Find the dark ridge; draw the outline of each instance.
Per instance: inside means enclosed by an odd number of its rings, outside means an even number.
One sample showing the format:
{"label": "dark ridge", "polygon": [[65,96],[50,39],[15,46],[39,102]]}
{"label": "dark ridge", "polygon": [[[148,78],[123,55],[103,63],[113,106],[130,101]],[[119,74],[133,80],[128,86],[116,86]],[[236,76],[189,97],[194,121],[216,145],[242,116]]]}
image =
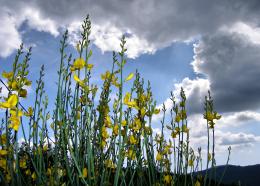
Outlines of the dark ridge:
{"label": "dark ridge", "polygon": [[[225,167],[226,167],[226,171],[224,176],[221,182],[224,184],[232,185],[245,186],[260,186],[260,164],[256,164],[256,165],[243,166],[229,165],[227,167],[224,165],[215,167],[215,170],[212,170],[212,179],[215,180],[220,181],[223,171],[224,173]],[[202,174],[202,176],[204,176],[206,172],[205,170],[203,171],[195,173],[198,174]],[[208,174],[208,178],[211,173],[211,169],[209,169]]]}

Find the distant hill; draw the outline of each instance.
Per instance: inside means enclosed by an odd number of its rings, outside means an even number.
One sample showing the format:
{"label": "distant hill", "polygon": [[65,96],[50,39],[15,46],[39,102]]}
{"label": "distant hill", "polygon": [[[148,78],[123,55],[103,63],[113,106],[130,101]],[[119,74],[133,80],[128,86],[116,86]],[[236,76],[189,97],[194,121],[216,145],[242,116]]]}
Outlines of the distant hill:
{"label": "distant hill", "polygon": [[[251,186],[260,186],[260,164],[256,164],[258,165],[242,166],[228,165],[226,171],[226,172],[223,178],[222,183],[232,185]],[[217,180],[219,180],[225,168],[225,166],[217,166],[216,169],[216,174]],[[202,175],[205,175],[205,171],[202,171]]]}

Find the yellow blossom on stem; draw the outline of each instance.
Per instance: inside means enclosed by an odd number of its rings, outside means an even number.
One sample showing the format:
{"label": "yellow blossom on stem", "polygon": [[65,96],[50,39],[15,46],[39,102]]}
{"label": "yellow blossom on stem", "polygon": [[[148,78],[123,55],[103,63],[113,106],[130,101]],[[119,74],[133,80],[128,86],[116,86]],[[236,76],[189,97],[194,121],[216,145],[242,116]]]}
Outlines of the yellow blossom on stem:
{"label": "yellow blossom on stem", "polygon": [[85,62],[83,58],[79,58],[77,59],[76,59],[70,69],[72,71],[78,70],[82,69],[85,65]]}
{"label": "yellow blossom on stem", "polygon": [[6,108],[4,109],[12,108],[16,106],[18,102],[18,96],[15,94],[11,94],[13,95],[10,95],[6,102],[0,103],[0,108]]}
{"label": "yellow blossom on stem", "polygon": [[161,153],[158,152],[156,158],[157,161],[161,161],[162,160],[162,156]]}
{"label": "yellow blossom on stem", "polygon": [[21,159],[19,162],[19,164],[20,168],[25,169],[26,169],[26,159]]}
{"label": "yellow blossom on stem", "polygon": [[116,137],[118,135],[119,127],[120,126],[116,124],[113,129],[113,133]]}
{"label": "yellow blossom on stem", "polygon": [[109,138],[109,135],[106,129],[107,128],[103,126],[101,130],[101,132],[103,139],[105,139]]}
{"label": "yellow blossom on stem", "polygon": [[160,113],[160,109],[155,109],[154,111],[154,115],[155,113],[156,115]]}
{"label": "yellow blossom on stem", "polygon": [[2,144],[6,144],[6,134],[5,133],[1,135],[1,142]]}
{"label": "yellow blossom on stem", "polygon": [[33,180],[34,181],[35,181],[37,177],[35,172],[33,172],[33,174],[31,176]]}
{"label": "yellow blossom on stem", "polygon": [[137,140],[134,136],[135,135],[130,135],[130,139],[129,137],[130,144],[137,144],[138,141]]}
{"label": "yellow blossom on stem", "polygon": [[125,80],[125,81],[129,81],[130,80],[134,77],[134,73],[130,73]]}
{"label": "yellow blossom on stem", "polygon": [[83,179],[84,178],[88,177],[87,176],[88,171],[87,168],[84,168],[82,172]]}
{"label": "yellow blossom on stem", "polygon": [[16,131],[18,131],[20,124],[20,117],[22,116],[22,112],[21,110],[15,111],[17,110],[12,110],[10,111],[11,115],[10,120],[11,122],[9,126],[9,128],[12,128]]}
{"label": "yellow blossom on stem", "polygon": [[163,179],[166,184],[170,184],[172,180],[172,176],[168,174],[163,176],[165,177]]}
{"label": "yellow blossom on stem", "polygon": [[5,179],[8,184],[10,182],[12,178],[9,172],[5,175]]}
{"label": "yellow blossom on stem", "polygon": [[0,167],[4,169],[6,169],[6,162],[7,164],[6,159],[0,159]]}
{"label": "yellow blossom on stem", "polygon": [[193,159],[189,159],[188,164],[191,168],[194,164],[194,160]]}
{"label": "yellow blossom on stem", "polygon": [[29,107],[27,112],[24,112],[24,115],[28,117],[32,117],[33,115],[33,108],[31,107]]}
{"label": "yellow blossom on stem", "polygon": [[142,127],[140,119],[136,118],[135,117],[133,129],[135,132],[138,132],[141,128]]}
{"label": "yellow blossom on stem", "polygon": [[11,71],[12,72],[7,72],[3,71],[2,76],[7,79],[11,79],[13,76],[13,72]]}
{"label": "yellow blossom on stem", "polygon": [[128,158],[132,159],[130,160],[135,160],[136,158],[136,153],[131,149],[129,149],[128,152],[127,157],[128,155]]}
{"label": "yellow blossom on stem", "polygon": [[201,185],[199,181],[197,180],[195,184],[195,186],[200,186]]}
{"label": "yellow blossom on stem", "polygon": [[21,89],[21,91],[20,89],[18,93],[19,97],[21,97],[26,98],[27,94],[27,90],[25,89]]}
{"label": "yellow blossom on stem", "polygon": [[28,175],[26,176],[31,175],[31,173],[30,169],[27,169],[25,172],[25,174]]}
{"label": "yellow blossom on stem", "polygon": [[127,121],[126,120],[122,120],[121,124],[124,128],[127,124]]}
{"label": "yellow blossom on stem", "polygon": [[8,154],[8,151],[3,149],[1,149],[0,152],[0,156],[4,156]]}
{"label": "yellow blossom on stem", "polygon": [[85,87],[85,85],[84,81],[80,80],[78,76],[77,76],[75,73],[73,77],[74,79],[81,87]]}
{"label": "yellow blossom on stem", "polygon": [[111,159],[107,159],[106,161],[105,159],[104,165],[105,163],[106,167],[114,169],[116,168],[116,166]]}

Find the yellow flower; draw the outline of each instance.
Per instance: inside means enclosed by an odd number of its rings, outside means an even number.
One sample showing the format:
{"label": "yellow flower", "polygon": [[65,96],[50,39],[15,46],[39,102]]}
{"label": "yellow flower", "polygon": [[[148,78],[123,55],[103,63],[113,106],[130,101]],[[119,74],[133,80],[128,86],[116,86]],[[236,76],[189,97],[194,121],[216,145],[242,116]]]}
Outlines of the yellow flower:
{"label": "yellow flower", "polygon": [[43,151],[45,151],[45,153],[48,149],[48,145],[44,145],[43,147]]}
{"label": "yellow flower", "polygon": [[177,114],[175,118],[175,122],[178,123],[180,122],[181,118],[179,114]]}
{"label": "yellow flower", "polygon": [[83,179],[84,178],[88,177],[87,176],[88,171],[87,168],[84,168],[82,172]]}
{"label": "yellow flower", "polygon": [[25,89],[21,89],[18,94],[19,94],[19,97],[21,97],[25,98],[27,95],[27,90]]}
{"label": "yellow flower", "polygon": [[105,74],[101,74],[101,79],[104,80],[109,78],[111,74],[109,71],[105,71],[107,72]]}
{"label": "yellow flower", "polygon": [[52,172],[52,170],[53,169],[49,168],[47,170],[47,176],[50,176]]}
{"label": "yellow flower", "polygon": [[214,119],[218,120],[221,119],[222,116],[220,115],[216,112],[214,112]]}
{"label": "yellow flower", "polygon": [[160,113],[160,109],[155,109],[154,111],[154,115],[155,113],[156,115]]}
{"label": "yellow flower", "polygon": [[29,107],[28,110],[28,112],[24,112],[24,115],[28,117],[34,116],[33,115],[33,111],[32,107]]}
{"label": "yellow flower", "polygon": [[111,119],[109,115],[105,116],[105,118],[104,123],[106,127],[111,128],[112,127],[112,123]]}
{"label": "yellow flower", "polygon": [[193,159],[189,159],[188,164],[191,168],[194,164],[194,160]]}
{"label": "yellow flower", "polygon": [[210,121],[213,121],[214,117],[214,116],[211,112],[207,111],[204,115],[204,119],[206,119]]}
{"label": "yellow flower", "polygon": [[10,182],[12,178],[9,172],[5,175],[5,179],[7,182],[8,184]]}
{"label": "yellow flower", "polygon": [[115,126],[114,124],[113,133],[116,137],[118,135],[119,127],[117,124]]}
{"label": "yellow flower", "polygon": [[25,159],[21,159],[19,162],[20,168],[25,169],[26,169],[26,160]]}
{"label": "yellow flower", "polygon": [[145,108],[141,108],[141,116],[144,117],[146,113],[146,112]]}
{"label": "yellow flower", "polygon": [[195,184],[195,186],[200,186],[201,185],[199,181],[197,180]]}
{"label": "yellow flower", "polygon": [[7,79],[11,79],[13,76],[13,72],[5,72],[5,70],[2,74],[3,77]]}
{"label": "yellow flower", "polygon": [[79,58],[75,60],[71,68],[69,69],[72,71],[78,70],[82,69],[85,65],[85,62],[83,58]]}
{"label": "yellow flower", "polygon": [[92,69],[94,65],[92,64],[87,64],[87,69],[90,70]]}
{"label": "yellow flower", "polygon": [[188,126],[184,125],[182,126],[182,130],[184,133],[188,133],[189,132],[189,128],[186,127]]}
{"label": "yellow flower", "polygon": [[162,156],[161,153],[158,152],[156,158],[157,161],[161,161],[162,160]]}
{"label": "yellow flower", "polygon": [[32,176],[31,176],[34,182],[36,180],[36,176],[37,177],[35,172],[33,172]]}
{"label": "yellow flower", "polygon": [[106,140],[102,139],[104,140],[102,140],[100,145],[102,149],[105,148],[106,144],[107,144]]}
{"label": "yellow flower", "polygon": [[103,139],[105,139],[109,138],[109,135],[106,129],[107,128],[103,126],[101,130],[101,132]]}
{"label": "yellow flower", "polygon": [[84,81],[80,80],[78,76],[77,76],[75,73],[73,77],[74,79],[81,87],[85,87],[85,85]]}
{"label": "yellow flower", "polygon": [[136,153],[131,149],[129,149],[128,152],[127,157],[128,155],[128,158],[132,159],[130,160],[135,160],[136,158]]}
{"label": "yellow flower", "polygon": [[131,95],[128,91],[125,96],[123,101],[125,105],[126,104],[129,102]]}
{"label": "yellow flower", "polygon": [[30,168],[29,170],[28,168],[25,172],[25,173],[27,176],[31,174]]}
{"label": "yellow flower", "polygon": [[129,81],[130,80],[134,77],[134,73],[130,73],[125,80],[125,81]]}
{"label": "yellow flower", "polygon": [[5,133],[1,135],[1,140],[2,144],[6,144],[6,134]]}
{"label": "yellow flower", "polygon": [[116,168],[116,166],[111,159],[107,159],[106,161],[105,159],[105,163],[106,167],[114,169]]}
{"label": "yellow flower", "polygon": [[172,138],[176,138],[178,133],[174,131],[173,130],[171,134]]}
{"label": "yellow flower", "polygon": [[16,81],[12,81],[14,82],[11,82],[11,89],[14,90],[18,90],[18,85]]}
{"label": "yellow flower", "polygon": [[211,161],[212,159],[212,157],[210,153],[208,153],[208,161]]}
{"label": "yellow flower", "polygon": [[11,123],[9,126],[9,128],[12,128],[16,131],[18,131],[20,124],[20,118],[22,115],[22,111],[18,110],[19,111],[13,110],[10,111],[11,115],[10,119]]}
{"label": "yellow flower", "polygon": [[27,79],[24,79],[24,84],[27,86],[31,86],[32,82]]}
{"label": "yellow flower", "polygon": [[133,108],[139,109],[137,105],[136,101],[130,101],[131,94],[128,92],[127,92],[124,98],[123,103],[128,106],[128,107]]}
{"label": "yellow flower", "polygon": [[172,180],[172,176],[168,174],[166,175],[164,175],[164,181],[166,184],[170,184]]}
{"label": "yellow flower", "polygon": [[133,130],[136,132],[138,132],[141,128],[142,127],[141,122],[138,118],[135,118]]}
{"label": "yellow flower", "polygon": [[130,139],[130,144],[137,144],[137,139],[132,135],[130,135],[129,141]]}
{"label": "yellow flower", "polygon": [[3,149],[1,149],[0,152],[0,156],[4,156],[8,154],[8,151]]}
{"label": "yellow flower", "polygon": [[147,135],[151,135],[152,133],[152,128],[149,126],[145,126],[144,129]]}
{"label": "yellow flower", "polygon": [[127,124],[127,121],[125,120],[124,119],[121,123],[121,124],[124,128]]}
{"label": "yellow flower", "polygon": [[0,108],[6,108],[4,109],[11,108],[12,108],[16,106],[18,102],[18,96],[15,94],[11,94],[13,95],[10,95],[7,101],[2,103],[0,103]]}
{"label": "yellow flower", "polygon": [[6,169],[6,162],[7,164],[6,159],[0,159],[0,167],[4,169]]}

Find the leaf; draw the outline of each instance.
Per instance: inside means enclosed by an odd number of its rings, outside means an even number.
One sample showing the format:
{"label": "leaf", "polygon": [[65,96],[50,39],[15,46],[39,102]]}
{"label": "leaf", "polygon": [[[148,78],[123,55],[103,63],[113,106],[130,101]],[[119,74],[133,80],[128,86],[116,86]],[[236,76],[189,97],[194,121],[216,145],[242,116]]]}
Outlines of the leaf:
{"label": "leaf", "polygon": [[125,80],[125,81],[129,81],[130,80],[134,77],[134,73],[130,73]]}
{"label": "leaf", "polygon": [[87,59],[89,59],[92,55],[92,50],[90,50],[88,54]]}

